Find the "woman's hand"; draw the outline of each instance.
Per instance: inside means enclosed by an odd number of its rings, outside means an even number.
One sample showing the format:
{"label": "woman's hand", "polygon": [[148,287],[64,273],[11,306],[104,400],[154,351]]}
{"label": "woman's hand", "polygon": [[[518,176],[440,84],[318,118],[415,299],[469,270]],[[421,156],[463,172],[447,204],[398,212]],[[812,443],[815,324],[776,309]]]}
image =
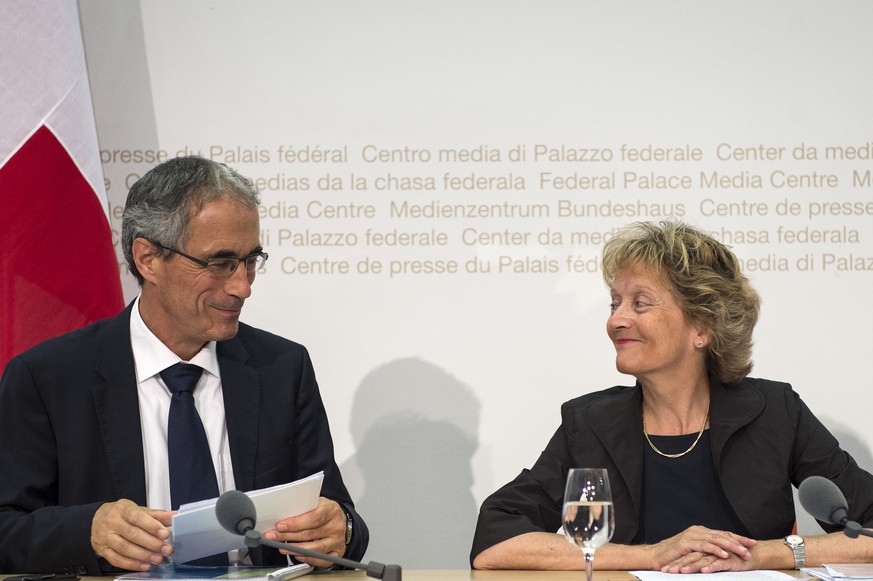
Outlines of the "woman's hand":
{"label": "woman's hand", "polygon": [[744,560],[732,552],[727,558],[719,558],[707,553],[694,552],[685,555],[671,564],[663,568],[661,572],[676,573],[712,573],[730,571],[742,571],[758,569],[757,560],[753,556]]}
{"label": "woman's hand", "polygon": [[750,549],[757,544],[756,540],[729,532],[709,529],[701,526],[693,526],[680,533],[651,546],[650,550],[654,553],[654,564],[652,569],[671,573],[708,572],[739,569],[730,569],[752,558]]}

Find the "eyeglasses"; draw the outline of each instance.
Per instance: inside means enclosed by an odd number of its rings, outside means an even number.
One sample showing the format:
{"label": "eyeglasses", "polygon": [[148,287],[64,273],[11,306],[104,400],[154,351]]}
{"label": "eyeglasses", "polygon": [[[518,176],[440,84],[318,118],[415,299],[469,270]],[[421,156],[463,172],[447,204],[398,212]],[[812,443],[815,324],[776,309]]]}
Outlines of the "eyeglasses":
{"label": "eyeglasses", "polygon": [[252,274],[256,273],[266,262],[269,255],[264,252],[258,252],[245,257],[217,257],[204,260],[191,256],[173,248],[166,247],[160,244],[150,241],[154,246],[174,253],[184,257],[196,264],[208,270],[210,274],[217,278],[228,278],[236,271],[240,263],[243,262],[247,273]]}

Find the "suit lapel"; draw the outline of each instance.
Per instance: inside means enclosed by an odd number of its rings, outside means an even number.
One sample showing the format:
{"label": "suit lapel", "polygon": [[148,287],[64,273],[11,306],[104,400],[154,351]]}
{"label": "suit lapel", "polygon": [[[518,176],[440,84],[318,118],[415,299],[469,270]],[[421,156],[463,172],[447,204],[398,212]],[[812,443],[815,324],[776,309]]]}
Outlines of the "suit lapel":
{"label": "suit lapel", "polygon": [[255,488],[255,467],[261,387],[260,376],[256,370],[244,364],[248,359],[248,352],[238,338],[218,343],[218,355],[229,443],[235,482],[237,489],[247,491]]}
{"label": "suit lapel", "polygon": [[119,498],[128,498],[142,505],[147,504],[142,437],[135,370],[130,338],[129,320],[132,304],[109,322],[101,337],[100,356],[97,371],[104,381],[92,387],[92,395],[110,470],[109,476]]}

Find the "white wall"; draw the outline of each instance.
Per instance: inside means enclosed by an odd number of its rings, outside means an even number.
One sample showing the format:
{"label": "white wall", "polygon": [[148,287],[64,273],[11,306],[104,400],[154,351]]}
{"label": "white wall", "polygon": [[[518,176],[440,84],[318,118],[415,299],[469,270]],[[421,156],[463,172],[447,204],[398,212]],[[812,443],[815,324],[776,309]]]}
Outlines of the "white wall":
{"label": "white wall", "polygon": [[[338,460],[373,534],[369,557],[413,567],[465,567],[477,508],[486,495],[532,463],[558,424],[560,403],[578,394],[633,380],[617,374],[604,328],[609,303],[596,264],[602,243],[570,244],[572,232],[601,235],[634,220],[675,214],[730,241],[765,300],[756,336],[756,375],[789,381],[866,468],[873,465],[865,385],[873,315],[867,299],[873,274],[873,152],[869,29],[873,3],[632,1],[333,1],[79,0],[108,192],[117,231],[129,181],[154,165],[134,152],[200,152],[263,181],[263,242],[271,257],[244,312],[244,320],[306,344],[312,354],[332,424]],[[541,217],[415,218],[392,215],[391,206],[406,203],[538,206]],[[368,246],[366,232],[396,232],[446,237],[443,246]],[[700,152],[692,160],[632,161],[621,150],[653,148]],[[371,207],[372,217],[341,219],[307,215],[307,208],[353,205]],[[307,233],[357,239],[352,247],[320,247],[295,244]],[[346,261],[348,274],[301,274],[294,264]],[[414,274],[411,261],[456,261],[457,274]],[[589,189],[557,189],[544,175],[596,178]],[[827,147],[855,148],[852,159],[826,159]],[[469,161],[442,161],[439,150],[467,150]],[[324,161],[300,160],[300,153],[344,150]],[[469,240],[470,230],[497,234],[489,245]],[[561,216],[568,204],[604,215]],[[356,272],[368,259],[384,266],[380,274]],[[491,265],[490,274],[464,272],[474,260]],[[768,159],[721,159],[731,149]],[[551,159],[562,148],[587,160]],[[490,186],[469,188],[472,178],[495,178]],[[406,261],[406,273],[390,276],[387,270]],[[644,179],[667,180],[667,187],[646,187]],[[132,278],[124,279],[128,299],[137,293]],[[415,184],[433,179],[434,190],[415,190]],[[373,155],[384,150],[393,161],[374,161]],[[727,183],[712,186],[714,172]]]}

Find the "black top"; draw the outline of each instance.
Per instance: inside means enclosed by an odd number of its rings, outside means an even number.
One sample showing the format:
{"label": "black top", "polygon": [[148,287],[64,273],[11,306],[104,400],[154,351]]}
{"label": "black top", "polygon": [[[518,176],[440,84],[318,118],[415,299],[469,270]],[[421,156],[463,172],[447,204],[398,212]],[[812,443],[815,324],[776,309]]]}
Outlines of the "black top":
{"label": "black top", "polygon": [[[678,458],[669,458],[659,455],[649,446],[645,445],[641,502],[638,531],[631,544],[653,544],[677,534],[694,525],[701,525],[711,529],[731,531],[744,536],[750,536],[749,532],[740,521],[729,503],[718,478],[711,452],[710,431],[706,429],[692,451]],[[698,433],[678,436],[649,436],[653,444],[664,454],[680,454],[691,446]]]}

